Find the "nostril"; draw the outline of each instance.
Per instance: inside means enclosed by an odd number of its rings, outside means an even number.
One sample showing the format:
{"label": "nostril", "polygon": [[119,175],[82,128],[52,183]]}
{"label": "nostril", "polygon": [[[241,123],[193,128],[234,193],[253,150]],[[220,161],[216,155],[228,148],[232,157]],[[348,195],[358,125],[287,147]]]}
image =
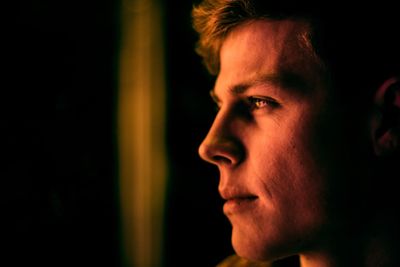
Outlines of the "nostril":
{"label": "nostril", "polygon": [[229,158],[222,156],[216,155],[212,157],[213,161],[218,163],[227,164],[231,164],[232,162]]}

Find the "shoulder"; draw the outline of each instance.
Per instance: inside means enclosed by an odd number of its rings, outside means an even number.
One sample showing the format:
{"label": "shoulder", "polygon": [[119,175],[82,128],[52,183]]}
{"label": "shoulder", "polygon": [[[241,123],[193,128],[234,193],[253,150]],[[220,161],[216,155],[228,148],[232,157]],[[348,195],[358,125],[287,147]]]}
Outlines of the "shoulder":
{"label": "shoulder", "polygon": [[265,262],[256,262],[247,260],[236,255],[233,255],[228,257],[215,267],[271,267],[273,266],[269,263]]}

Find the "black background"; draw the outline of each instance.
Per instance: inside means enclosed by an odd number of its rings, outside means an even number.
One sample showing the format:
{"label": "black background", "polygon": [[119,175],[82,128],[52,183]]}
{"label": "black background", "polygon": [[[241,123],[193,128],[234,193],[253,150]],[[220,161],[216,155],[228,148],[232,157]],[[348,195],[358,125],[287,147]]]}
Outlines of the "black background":
{"label": "black background", "polygon": [[[118,63],[120,40],[120,2],[115,0],[79,1],[25,1],[14,1],[2,11],[6,16],[5,28],[2,33],[4,77],[1,92],[1,119],[3,165],[1,172],[3,184],[5,233],[4,266],[21,266],[36,264],[43,266],[123,266],[121,249],[118,183],[118,159],[116,121],[118,90]],[[167,85],[167,158],[169,168],[165,223],[164,266],[212,266],[231,253],[229,224],[222,214],[222,207],[217,191],[218,175],[215,168],[202,162],[197,155],[197,148],[212,122],[212,105],[208,95],[214,80],[207,74],[193,48],[197,37],[191,28],[190,13],[193,4],[189,1],[168,0],[160,1],[164,11],[164,21]]]}

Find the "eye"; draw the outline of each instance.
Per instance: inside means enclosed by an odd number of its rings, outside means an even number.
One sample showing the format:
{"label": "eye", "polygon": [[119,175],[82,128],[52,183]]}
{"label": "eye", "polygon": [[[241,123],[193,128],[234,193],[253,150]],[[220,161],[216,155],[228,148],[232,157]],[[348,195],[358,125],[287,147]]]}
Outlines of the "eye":
{"label": "eye", "polygon": [[249,106],[250,104],[251,109],[255,109],[272,108],[278,108],[280,105],[277,101],[271,98],[267,97],[256,97],[252,96],[248,98]]}

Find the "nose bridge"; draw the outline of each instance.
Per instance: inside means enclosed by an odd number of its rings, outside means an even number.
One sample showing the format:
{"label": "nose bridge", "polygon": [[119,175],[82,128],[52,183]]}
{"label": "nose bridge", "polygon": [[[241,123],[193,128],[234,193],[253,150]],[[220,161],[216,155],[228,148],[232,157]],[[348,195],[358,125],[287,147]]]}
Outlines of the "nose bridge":
{"label": "nose bridge", "polygon": [[232,117],[229,112],[230,111],[225,111],[221,110],[217,115],[213,122],[209,131],[204,141],[208,141],[212,143],[216,142],[216,140],[222,141],[224,144],[228,140],[232,138],[234,134],[232,131],[233,125],[232,125],[234,122]]}
{"label": "nose bridge", "polygon": [[204,160],[217,165],[224,163],[225,164],[238,164],[243,156],[243,150],[240,143],[240,139],[238,135],[238,130],[240,130],[238,126],[238,119],[229,112],[229,110],[220,110],[215,119],[207,135],[199,147],[199,154]]}

